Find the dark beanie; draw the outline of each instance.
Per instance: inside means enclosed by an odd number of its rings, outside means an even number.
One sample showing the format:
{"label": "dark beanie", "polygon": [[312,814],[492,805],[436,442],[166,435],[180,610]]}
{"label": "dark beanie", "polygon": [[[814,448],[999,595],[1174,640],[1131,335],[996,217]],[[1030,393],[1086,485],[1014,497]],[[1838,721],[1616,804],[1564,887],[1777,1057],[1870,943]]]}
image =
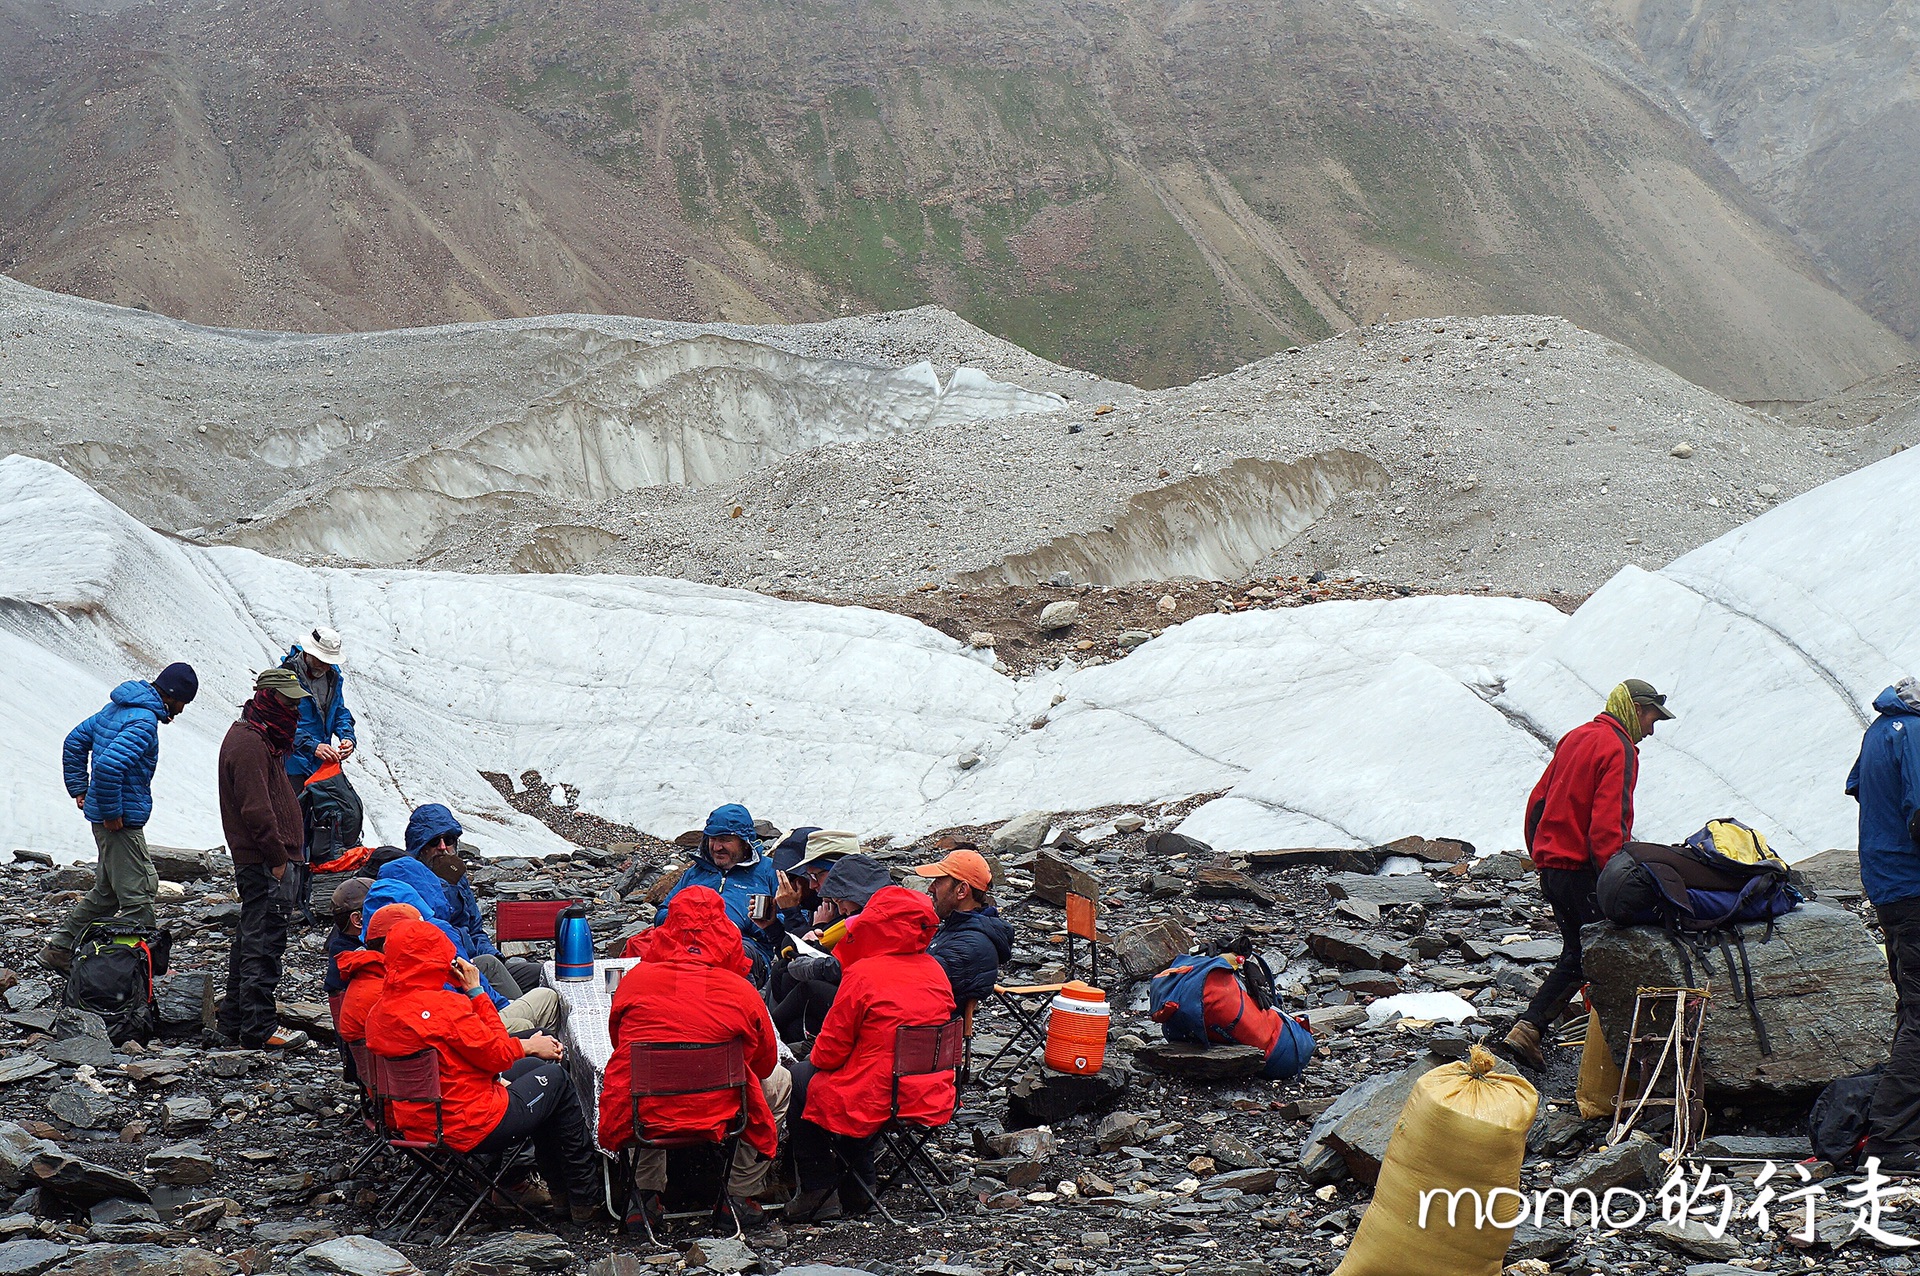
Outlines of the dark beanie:
{"label": "dark beanie", "polygon": [[198,686],[197,674],[189,664],[177,662],[167,666],[151,683],[163,697],[185,704],[191,703],[197,694]]}

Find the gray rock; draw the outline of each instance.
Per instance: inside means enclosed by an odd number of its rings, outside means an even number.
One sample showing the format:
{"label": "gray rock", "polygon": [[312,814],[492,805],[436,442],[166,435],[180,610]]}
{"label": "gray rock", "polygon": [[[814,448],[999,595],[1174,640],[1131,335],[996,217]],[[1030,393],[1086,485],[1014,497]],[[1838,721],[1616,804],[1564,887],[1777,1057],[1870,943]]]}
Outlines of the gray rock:
{"label": "gray rock", "polygon": [[1069,600],[1060,600],[1047,604],[1041,611],[1037,624],[1042,632],[1051,633],[1069,628],[1077,621],[1079,613],[1079,603]]}
{"label": "gray rock", "polygon": [[1385,853],[1374,850],[1360,850],[1345,848],[1287,848],[1246,851],[1241,857],[1253,867],[1276,870],[1305,867],[1327,867],[1339,872],[1366,874],[1377,872],[1387,857]]}
{"label": "gray rock", "polygon": [[1574,1164],[1557,1183],[1571,1190],[1586,1188],[1603,1195],[1609,1188],[1658,1183],[1666,1173],[1659,1146],[1636,1130],[1623,1142],[1599,1148]]}
{"label": "gray rock", "polygon": [[1034,857],[1031,866],[1033,884],[1031,890],[1031,895],[1057,907],[1065,907],[1067,895],[1072,892],[1097,901],[1100,897],[1100,885],[1093,877],[1062,858],[1047,851],[1040,851]]}
{"label": "gray rock", "polygon": [[1152,640],[1152,634],[1146,630],[1128,629],[1120,632],[1115,639],[1116,645],[1124,649],[1130,649],[1143,645]]}
{"label": "gray rock", "polygon": [[48,1141],[37,1138],[13,1121],[0,1121],[0,1186],[10,1190],[18,1190],[31,1185],[30,1168],[35,1159],[43,1155],[60,1153],[58,1146]]}
{"label": "gray rock", "polygon": [[1148,978],[1165,968],[1176,957],[1191,950],[1192,936],[1176,921],[1170,918],[1161,919],[1123,930],[1113,937],[1113,952],[1125,972],[1134,979]]}
{"label": "gray rock", "polygon": [[54,1070],[57,1065],[45,1057],[34,1054],[19,1054],[0,1059],[0,1085],[10,1084],[32,1078]]}
{"label": "gray rock", "polygon": [[1183,1079],[1208,1082],[1254,1076],[1263,1070],[1266,1062],[1264,1053],[1256,1048],[1242,1045],[1204,1045],[1163,1041],[1146,1045],[1134,1051],[1134,1061],[1154,1071]]}
{"label": "gray rock", "polygon": [[163,1026],[177,1030],[190,1028],[196,1025],[203,1028],[213,1028],[215,1002],[213,979],[211,972],[175,970],[154,980],[154,986],[157,1012]]}
{"label": "gray rock", "polygon": [[89,1222],[96,1225],[107,1225],[134,1222],[156,1223],[160,1221],[158,1212],[150,1203],[114,1198],[95,1203],[88,1211]]}
{"label": "gray rock", "polygon": [[109,1041],[87,1035],[77,1035],[41,1044],[39,1048],[46,1057],[57,1062],[74,1066],[89,1065],[98,1069],[112,1066],[115,1052]]}
{"label": "gray rock", "polygon": [[111,1095],[99,1093],[84,1085],[77,1083],[55,1092],[47,1101],[47,1110],[51,1115],[68,1124],[80,1129],[103,1129],[114,1123],[121,1113],[121,1106]]}
{"label": "gray rock", "polygon": [[77,1208],[86,1208],[98,1201],[113,1197],[120,1197],[144,1201],[149,1199],[148,1189],[138,1181],[116,1170],[86,1161],[49,1144],[49,1149],[34,1156],[27,1168],[26,1182],[58,1197]]}
{"label": "gray rock", "polygon": [[1562,944],[1560,940],[1539,939],[1490,946],[1490,955],[1503,957],[1510,961],[1525,963],[1554,962],[1562,953]]}
{"label": "gray rock", "polygon": [[1520,881],[1534,876],[1536,870],[1527,856],[1506,852],[1500,852],[1470,860],[1468,875],[1473,881],[1492,882]]}
{"label": "gray rock", "polygon": [[[1297,1159],[1297,1167],[1310,1184],[1323,1185],[1348,1177],[1349,1171],[1339,1150],[1329,1144],[1328,1139],[1333,1130],[1357,1110],[1374,1101],[1380,1093],[1398,1082],[1400,1073],[1386,1073],[1367,1078],[1344,1091],[1316,1121],[1303,1144]],[[1403,1093],[1394,1111],[1405,1103]]]}
{"label": "gray rock", "polygon": [[147,1155],[145,1161],[146,1169],[161,1183],[173,1186],[200,1186],[212,1182],[217,1164],[199,1143],[183,1142],[164,1146]]}
{"label": "gray rock", "polygon": [[1445,895],[1423,871],[1405,875],[1373,876],[1350,873],[1336,873],[1327,879],[1326,887],[1333,899],[1361,899],[1382,908],[1415,903],[1430,906],[1439,906],[1445,902]]}
{"label": "gray rock", "polygon": [[1404,945],[1391,939],[1345,927],[1327,927],[1308,932],[1306,941],[1312,954],[1321,960],[1356,969],[1375,969],[1388,972],[1399,971],[1412,960],[1411,951]]}
{"label": "gray rock", "polygon": [[239,1271],[239,1263],[200,1247],[165,1247],[154,1244],[106,1244],[85,1247],[74,1252],[56,1270],[60,1276],[230,1276]]}
{"label": "gray rock", "polygon": [[38,1238],[19,1238],[0,1243],[0,1276],[36,1276],[63,1261],[71,1249],[69,1245]]}
{"label": "gray rock", "polygon": [[1044,842],[1053,820],[1052,812],[1030,811],[1009,821],[991,835],[989,846],[992,851],[1003,856],[1037,851]]}
{"label": "gray rock", "polygon": [[290,1265],[293,1276],[326,1276],[337,1273],[341,1276],[412,1276],[419,1271],[403,1253],[367,1236],[351,1235],[329,1240],[310,1246],[294,1257]]}
{"label": "gray rock", "polygon": [[49,981],[39,978],[27,978],[20,981],[0,995],[10,1010],[25,1011],[49,1004],[54,999],[54,990]]}
{"label": "gray rock", "polygon": [[727,1237],[715,1238],[703,1238],[694,1242],[686,1252],[685,1258],[688,1268],[702,1268],[719,1273],[738,1273],[758,1270],[759,1257],[744,1240]]}
{"label": "gray rock", "polygon": [[1805,884],[1811,887],[1819,899],[1825,902],[1840,904],[1856,902],[1865,896],[1860,874],[1858,851],[1844,848],[1827,850],[1797,862],[1793,866]]}
{"label": "gray rock", "polygon": [[1576,1233],[1564,1227],[1553,1226],[1541,1227],[1526,1222],[1516,1227],[1504,1262],[1514,1263],[1532,1259],[1550,1262],[1568,1249],[1576,1238]]}
{"label": "gray rock", "polygon": [[576,1256],[558,1236],[552,1234],[515,1232],[496,1236],[466,1247],[461,1255],[448,1269],[449,1276],[520,1276],[524,1273],[568,1270],[575,1264]]}
{"label": "gray rock", "polygon": [[163,1105],[162,1126],[168,1133],[191,1133],[204,1129],[214,1119],[215,1113],[212,1103],[205,1096],[191,1094],[174,1096],[167,1099]]}
{"label": "gray rock", "polygon": [[1677,1223],[1657,1222],[1647,1228],[1648,1234],[1657,1238],[1674,1250],[1710,1261],[1725,1262],[1741,1257],[1744,1253],[1743,1246],[1730,1229],[1717,1238],[1713,1237],[1703,1225],[1695,1220]]}
{"label": "gray rock", "polygon": [[1056,1124],[1078,1114],[1103,1111],[1121,1100],[1127,1093],[1132,1077],[1127,1069],[1109,1059],[1100,1072],[1086,1075],[1061,1073],[1038,1068],[1014,1082],[1008,1089],[1008,1124],[1015,1126],[1046,1125]]}
{"label": "gray rock", "polygon": [[1134,1141],[1142,1119],[1138,1114],[1127,1112],[1115,1112],[1102,1117],[1093,1130],[1093,1137],[1102,1152],[1112,1152]]}
{"label": "gray rock", "polygon": [[183,883],[215,877],[215,854],[211,851],[150,845],[148,849],[156,871],[161,880]]}
{"label": "gray rock", "polygon": [[979,1133],[979,1142],[995,1157],[1043,1161],[1054,1155],[1059,1146],[1052,1130],[1047,1125],[995,1134]]}
{"label": "gray rock", "polygon": [[1171,830],[1161,830],[1147,836],[1144,848],[1149,856],[1171,858],[1180,856],[1197,857],[1210,857],[1214,853],[1211,845],[1187,834]]}
{"label": "gray rock", "polygon": [[1214,1175],[1203,1182],[1208,1191],[1224,1189],[1235,1190],[1250,1194],[1266,1194],[1274,1191],[1279,1182],[1280,1170],[1270,1167],[1251,1167]]}
{"label": "gray rock", "polygon": [[1265,1168],[1268,1164],[1267,1157],[1244,1141],[1225,1131],[1218,1131],[1208,1142],[1206,1152],[1216,1165],[1226,1170],[1239,1170]]}
{"label": "gray rock", "polygon": [[[1759,1013],[1770,1039],[1771,1054],[1762,1053],[1743,995],[1737,953],[1731,971],[1727,957],[1717,949],[1691,958],[1694,980],[1710,982],[1716,994],[1707,1003],[1702,1048],[1704,1081],[1710,1093],[1732,1097],[1801,1096],[1884,1060],[1891,1035],[1894,994],[1883,959],[1866,927],[1852,913],[1811,902],[1776,920],[1773,940],[1762,944],[1765,926],[1742,927]],[[1610,1041],[1626,1039],[1636,987],[1681,987],[1687,978],[1679,949],[1658,927],[1619,928],[1600,922],[1583,931],[1583,961],[1592,997]]]}
{"label": "gray rock", "polygon": [[1321,1136],[1321,1141],[1340,1156],[1349,1174],[1358,1181],[1370,1185],[1376,1181],[1394,1127],[1416,1081],[1435,1065],[1423,1061],[1382,1078],[1384,1084],[1371,1087],[1363,1101],[1354,1105],[1331,1124]]}
{"label": "gray rock", "polygon": [[1756,1136],[1723,1135],[1705,1138],[1694,1148],[1693,1156],[1700,1158],[1713,1158],[1754,1162],[1773,1161],[1783,1166],[1804,1160],[1812,1155],[1809,1139],[1804,1135],[1780,1136]]}

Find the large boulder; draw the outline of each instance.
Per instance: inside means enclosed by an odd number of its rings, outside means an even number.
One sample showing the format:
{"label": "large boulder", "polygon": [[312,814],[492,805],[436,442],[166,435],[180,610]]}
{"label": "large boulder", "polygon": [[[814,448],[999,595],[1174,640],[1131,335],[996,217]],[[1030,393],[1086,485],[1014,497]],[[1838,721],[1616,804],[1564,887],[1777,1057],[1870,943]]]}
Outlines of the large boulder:
{"label": "large boulder", "polygon": [[1592,998],[1609,1041],[1623,1044],[1628,1034],[1638,987],[1710,987],[1701,1048],[1706,1089],[1723,1097],[1799,1097],[1887,1059],[1895,999],[1883,956],[1863,923],[1851,913],[1811,902],[1776,920],[1770,941],[1763,924],[1741,927],[1758,1015],[1765,1027],[1771,1052],[1763,1052],[1749,1012],[1738,952],[1731,944],[1699,952],[1655,927],[1619,928],[1603,921],[1583,931],[1584,966]]}

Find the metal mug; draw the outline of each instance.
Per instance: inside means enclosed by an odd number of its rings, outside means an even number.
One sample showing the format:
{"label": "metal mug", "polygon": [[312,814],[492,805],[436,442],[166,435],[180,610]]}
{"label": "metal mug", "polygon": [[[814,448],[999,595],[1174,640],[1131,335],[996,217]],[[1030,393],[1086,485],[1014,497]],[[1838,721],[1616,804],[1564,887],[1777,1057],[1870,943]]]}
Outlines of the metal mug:
{"label": "metal mug", "polygon": [[775,914],[775,896],[763,894],[750,895],[748,901],[748,911],[750,920],[757,924],[762,924],[772,919]]}

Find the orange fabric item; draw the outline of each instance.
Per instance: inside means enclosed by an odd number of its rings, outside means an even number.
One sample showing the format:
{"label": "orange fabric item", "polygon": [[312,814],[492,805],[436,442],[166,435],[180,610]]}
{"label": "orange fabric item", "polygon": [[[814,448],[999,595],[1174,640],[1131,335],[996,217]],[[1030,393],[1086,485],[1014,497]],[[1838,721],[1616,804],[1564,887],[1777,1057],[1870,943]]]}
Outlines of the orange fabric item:
{"label": "orange fabric item", "polygon": [[409,904],[400,903],[382,905],[367,922],[365,929],[366,941],[384,940],[399,922],[410,920],[417,921],[424,920],[418,909]]}
{"label": "orange fabric item", "polygon": [[[929,897],[895,885],[877,891],[862,912],[848,922],[848,935],[834,950],[845,974],[808,1059],[819,1070],[808,1085],[805,1118],[834,1133],[865,1139],[889,1120],[895,1028],[944,1024],[953,1018],[955,1006],[946,972],[925,950],[939,924]],[[930,1126],[950,1121],[958,1099],[952,1073],[901,1079],[900,1108],[902,1116]]]}
{"label": "orange fabric item", "polygon": [[352,873],[365,865],[374,853],[375,847],[361,846],[345,850],[333,860],[326,863],[310,866],[313,873]]}
{"label": "orange fabric item", "polygon": [[[455,952],[451,941],[432,923],[408,920],[395,926],[386,940],[384,989],[366,1020],[366,1042],[371,1053],[397,1059],[431,1047],[439,1054],[445,1142],[460,1151],[470,1151],[498,1126],[507,1108],[507,1094],[499,1075],[526,1055],[521,1042],[507,1034],[491,1001],[483,994],[473,998],[446,988]],[[394,1102],[394,1122],[409,1138],[430,1139],[434,1132],[434,1110],[427,1104]]]}
{"label": "orange fabric item", "polygon": [[305,779],[304,786],[310,786],[331,779],[342,774],[342,767],[338,761],[324,763],[320,766]]}
{"label": "orange fabric item", "polygon": [[[751,969],[737,924],[729,917],[721,897],[707,886],[693,886],[679,892],[665,922],[628,942],[643,961],[624,976],[611,1005],[608,1032],[614,1048],[604,1075],[598,1136],[603,1147],[615,1152],[632,1143],[633,1102],[630,1093],[630,1046],[635,1043],[722,1042],[742,1038],[747,1069],[756,1078],[768,1077],[779,1059],[776,1035],[764,1001],[745,975]],[[716,1093],[642,1098],[639,1102],[641,1124],[652,1135],[706,1135],[718,1140],[738,1115],[739,1105],[732,1093]],[[748,1121],[743,1140],[769,1158],[777,1151],[777,1128],[760,1086],[747,1086]]]}
{"label": "orange fabric item", "polygon": [[384,954],[367,948],[342,953],[337,960],[341,975],[348,983],[335,1019],[336,1030],[343,1039],[365,1041],[368,1015],[384,989],[385,969]]}
{"label": "orange fabric item", "polygon": [[1264,1053],[1271,1052],[1282,1032],[1282,1019],[1279,1011],[1272,1009],[1260,1010],[1248,996],[1242,984],[1227,970],[1214,970],[1206,976],[1203,995],[1204,1021],[1211,1027],[1232,1025],[1232,1036],[1241,1044],[1256,1047]]}

